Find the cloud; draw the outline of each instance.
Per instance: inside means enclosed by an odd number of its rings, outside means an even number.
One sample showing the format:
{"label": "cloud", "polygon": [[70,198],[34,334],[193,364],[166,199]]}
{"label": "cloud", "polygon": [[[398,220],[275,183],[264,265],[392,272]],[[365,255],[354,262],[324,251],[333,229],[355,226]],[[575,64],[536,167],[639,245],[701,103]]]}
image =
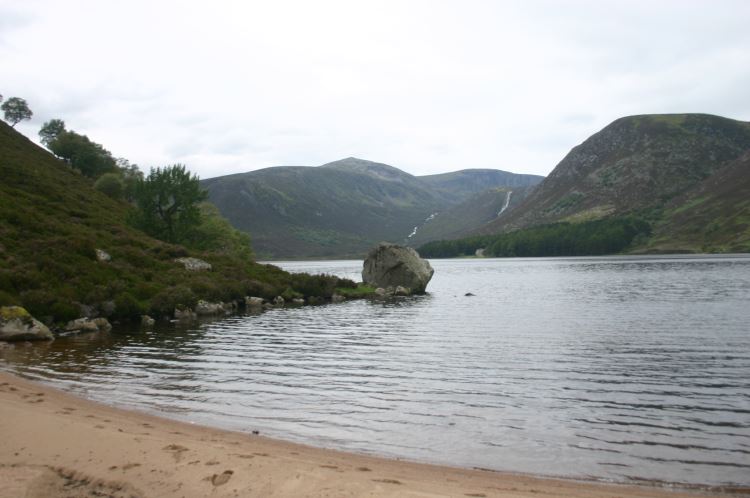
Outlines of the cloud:
{"label": "cloud", "polygon": [[419,175],[470,167],[485,167],[540,174],[547,174],[572,147],[619,116],[659,112],[705,112],[750,120],[746,91],[750,78],[747,55],[750,51],[750,2],[723,0],[711,3],[681,0],[611,2],[579,1],[496,2],[487,0],[358,2],[327,0],[316,2],[290,1],[147,2],[143,0],[120,3],[72,0],[63,4],[49,0],[30,1],[11,7],[0,2],[0,58],[3,62],[3,95],[23,95],[35,111],[35,120],[18,128],[34,137],[43,120],[60,118],[114,152],[144,166],[184,162],[203,178],[281,164],[320,164],[351,155],[388,163]]}

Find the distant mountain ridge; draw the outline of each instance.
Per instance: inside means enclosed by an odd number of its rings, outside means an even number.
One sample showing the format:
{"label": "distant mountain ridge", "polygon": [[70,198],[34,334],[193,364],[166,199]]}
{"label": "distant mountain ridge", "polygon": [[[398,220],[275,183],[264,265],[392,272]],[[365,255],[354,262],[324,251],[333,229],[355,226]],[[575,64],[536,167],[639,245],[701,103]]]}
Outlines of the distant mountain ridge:
{"label": "distant mountain ridge", "polygon": [[584,221],[663,207],[671,200],[683,195],[750,149],[750,123],[704,114],[633,115],[618,119],[571,150],[550,174],[515,210],[481,228],[480,233],[494,233],[546,223],[561,221]]}
{"label": "distant mountain ridge", "polygon": [[[450,232],[449,226],[441,232],[441,213],[485,191],[513,185],[529,185],[540,181],[542,177],[531,175],[518,175],[497,170],[468,170],[425,177],[415,176],[389,165],[351,157],[317,167],[299,166],[281,166],[204,180],[202,184],[209,192],[209,198],[234,226],[251,234],[256,254],[270,258],[305,258],[361,257],[373,244],[383,240],[408,244],[410,235],[430,220],[436,237]],[[467,229],[476,229],[487,220],[467,220]]]}

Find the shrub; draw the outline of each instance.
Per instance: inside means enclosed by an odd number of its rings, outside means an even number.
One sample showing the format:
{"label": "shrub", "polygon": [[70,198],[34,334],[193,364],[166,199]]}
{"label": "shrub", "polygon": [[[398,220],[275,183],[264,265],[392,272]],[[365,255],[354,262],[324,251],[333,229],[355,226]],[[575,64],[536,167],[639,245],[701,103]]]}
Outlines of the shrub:
{"label": "shrub", "polygon": [[123,196],[124,188],[124,184],[118,173],[109,172],[102,175],[98,178],[94,184],[95,189],[114,199],[121,199]]}
{"label": "shrub", "polygon": [[116,296],[115,301],[115,316],[121,318],[131,320],[137,319],[141,315],[143,314],[143,307],[140,302],[129,293],[128,292],[124,292]]}
{"label": "shrub", "polygon": [[151,305],[150,309],[152,313],[158,316],[171,316],[175,309],[194,308],[198,299],[191,289],[182,285],[168,287],[162,290],[151,299]]}

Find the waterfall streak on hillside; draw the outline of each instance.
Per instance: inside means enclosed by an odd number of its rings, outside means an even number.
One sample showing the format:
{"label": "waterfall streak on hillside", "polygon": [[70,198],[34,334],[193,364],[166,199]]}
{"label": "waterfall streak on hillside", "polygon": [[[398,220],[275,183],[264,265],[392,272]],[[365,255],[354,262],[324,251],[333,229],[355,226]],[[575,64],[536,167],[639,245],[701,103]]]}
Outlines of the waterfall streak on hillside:
{"label": "waterfall streak on hillside", "polygon": [[498,212],[497,216],[499,216],[508,208],[512,192],[510,189],[507,193],[505,201],[503,206],[499,212]]}
{"label": "waterfall streak on hillside", "polygon": [[[438,214],[437,212],[432,214],[427,218],[424,220],[423,225],[428,222],[435,218]],[[415,226],[413,230],[407,237],[407,239],[409,239],[413,237],[417,233],[419,226]]]}

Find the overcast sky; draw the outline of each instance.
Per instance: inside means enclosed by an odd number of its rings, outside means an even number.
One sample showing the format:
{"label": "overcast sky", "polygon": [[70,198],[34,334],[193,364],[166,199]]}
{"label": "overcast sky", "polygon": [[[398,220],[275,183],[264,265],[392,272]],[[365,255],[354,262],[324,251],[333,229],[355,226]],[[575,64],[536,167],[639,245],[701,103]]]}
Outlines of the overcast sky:
{"label": "overcast sky", "polygon": [[750,117],[750,1],[629,0],[613,1],[420,1],[400,0],[284,1],[106,1],[0,0],[0,95],[25,97],[34,112],[34,119],[16,128],[36,140],[40,124],[53,117],[143,167],[183,163],[203,178],[279,165],[317,165],[349,156],[384,162],[418,175],[468,168],[495,168],[521,173],[548,174],[571,148],[619,116],[648,113],[705,112],[748,121]]}

